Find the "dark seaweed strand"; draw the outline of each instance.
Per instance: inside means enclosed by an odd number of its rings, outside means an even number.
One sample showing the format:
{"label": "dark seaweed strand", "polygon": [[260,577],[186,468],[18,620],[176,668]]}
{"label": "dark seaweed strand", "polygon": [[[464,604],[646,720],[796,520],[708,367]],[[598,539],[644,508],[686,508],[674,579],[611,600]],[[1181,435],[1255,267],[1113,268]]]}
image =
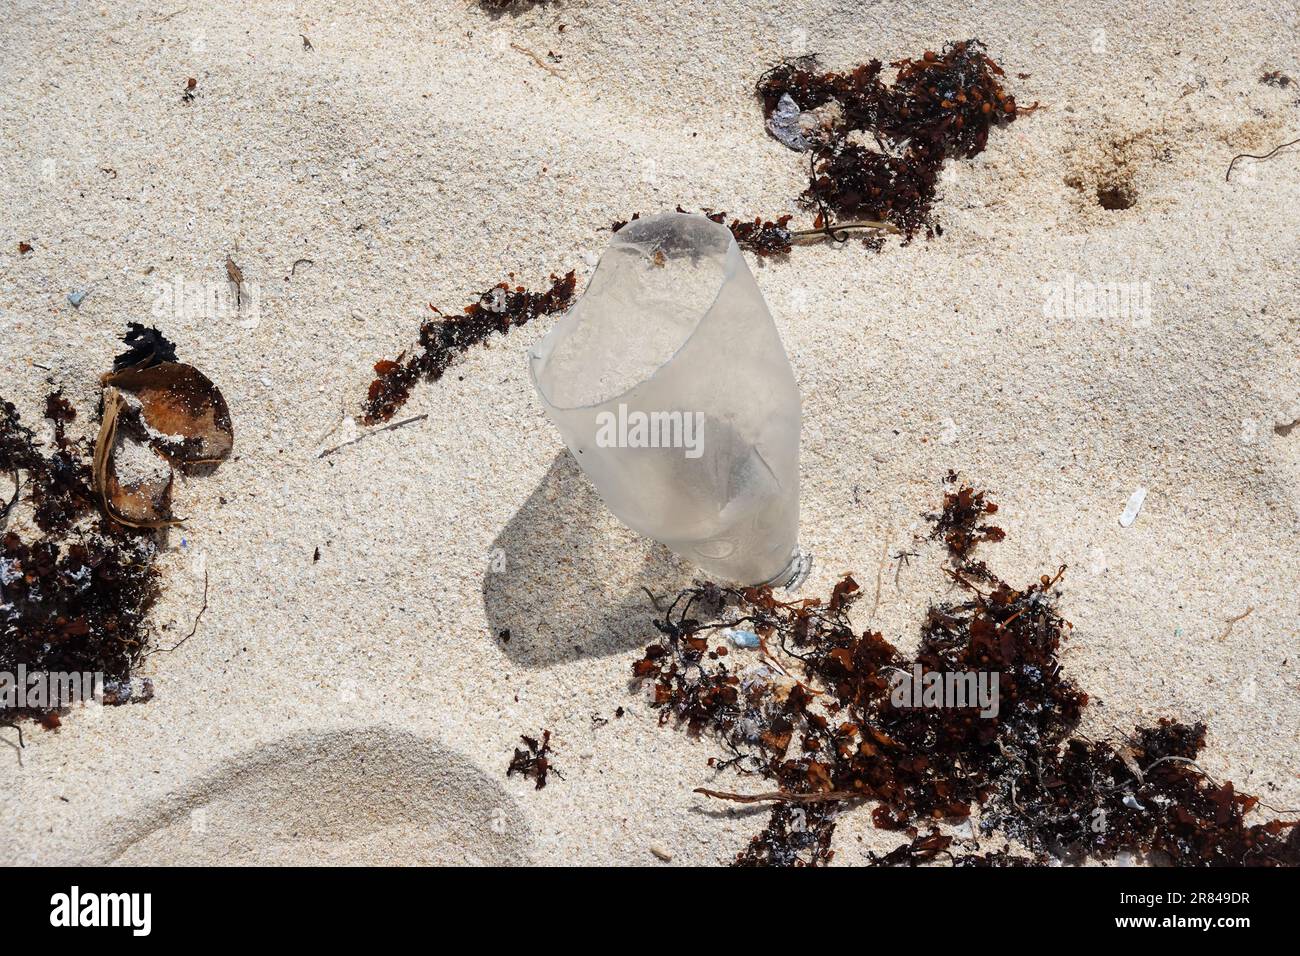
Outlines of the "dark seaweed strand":
{"label": "dark seaweed strand", "polygon": [[374,366],[376,377],[370,385],[364,408],[364,423],[374,425],[389,421],[408,399],[415,384],[422,379],[437,382],[460,354],[494,334],[504,334],[539,317],[565,310],[571,303],[576,284],[575,273],[571,271],[561,278],[551,276],[552,286],[543,293],[529,292],[522,286],[512,287],[505,281],[479,295],[461,314],[447,317],[431,305],[430,309],[441,317],[425,321],[420,328],[418,350],[408,356],[404,353],[395,360],[382,360]]}

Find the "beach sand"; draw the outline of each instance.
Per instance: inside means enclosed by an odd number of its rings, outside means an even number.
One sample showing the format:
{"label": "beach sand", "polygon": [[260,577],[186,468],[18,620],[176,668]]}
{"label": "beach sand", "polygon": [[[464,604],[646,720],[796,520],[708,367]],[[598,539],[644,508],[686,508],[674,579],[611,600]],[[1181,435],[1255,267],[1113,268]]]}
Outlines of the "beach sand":
{"label": "beach sand", "polygon": [[[452,312],[509,274],[532,289],[573,268],[585,281],[616,220],[678,206],[769,217],[796,212],[807,161],[766,136],[752,83],[782,56],[816,50],[830,68],[917,55],[953,39],[983,38],[1019,101],[1047,107],[991,134],[985,153],[949,166],[937,212],[943,236],[869,253],[860,243],[801,247],[782,260],[751,261],[803,392],[801,542],[817,559],[801,595],[823,595],[848,570],[868,591],[854,617],[910,652],[928,602],[952,595],[937,544],[913,544],[950,468],[993,495],[1008,539],[982,556],[1012,584],[1068,564],[1060,610],[1074,625],[1062,663],[1093,699],[1082,730],[1111,738],[1163,716],[1209,723],[1204,769],[1279,808],[1300,807],[1300,461],[1298,153],[1228,163],[1300,136],[1300,87],[1260,83],[1268,70],[1300,77],[1300,14],[1287,2],[1054,3],[860,3],[847,0],[666,0],[657,4],[571,0],[495,17],[466,2],[89,4],[18,0],[0,22],[0,393],[34,421],[53,386],[78,407],[77,434],[93,434],[99,385],[129,320],[156,323],[224,392],[234,420],[235,456],[212,475],[178,483],[175,509],[189,520],[164,536],[164,594],[153,615],[162,647],[190,631],[209,576],[208,607],[192,640],[147,662],[157,695],[149,704],[73,710],[58,731],[0,729],[0,863],[215,862],[711,864],[729,861],[763,822],[762,810],[711,803],[692,788],[749,784],[706,767],[719,746],[664,727],[629,680],[631,663],[654,634],[644,586],[662,596],[690,581],[692,569],[618,524],[571,460],[534,396],[523,357],[550,317],[474,350],[439,383],[419,386],[399,417],[428,416],[319,458],[349,435],[376,361],[411,347],[430,303]],[[224,282],[227,257],[240,266],[256,307],[203,318],[169,311],[158,285]],[[1150,315],[1049,315],[1050,289],[1083,281],[1149,288]],[[543,790],[504,772],[520,735],[551,730],[559,772]],[[858,807],[841,817],[835,863],[852,864],[900,843]],[[1150,491],[1132,527],[1117,519],[1138,486]],[[1103,209],[1097,190],[1129,191],[1131,208]],[[901,568],[887,556],[903,548],[920,552]]]}

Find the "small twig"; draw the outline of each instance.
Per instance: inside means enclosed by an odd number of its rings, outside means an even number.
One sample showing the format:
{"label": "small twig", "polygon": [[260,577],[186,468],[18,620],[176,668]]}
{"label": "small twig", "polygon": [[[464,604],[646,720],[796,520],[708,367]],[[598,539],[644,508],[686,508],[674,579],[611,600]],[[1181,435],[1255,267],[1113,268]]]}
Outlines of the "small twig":
{"label": "small twig", "polygon": [[9,501],[0,509],[0,521],[4,521],[18,500],[21,492],[22,484],[20,472],[14,470],[12,478],[15,487],[13,494]]}
{"label": "small twig", "polygon": [[1277,154],[1280,150],[1300,143],[1300,138],[1279,145],[1266,154],[1261,155],[1241,153],[1235,156],[1231,160],[1225,176],[1225,182],[1230,181],[1230,176],[1237,161],[1242,158],[1249,158],[1262,161],[1268,159]]}
{"label": "small twig", "polygon": [[25,745],[22,728],[18,723],[6,721],[0,722],[0,726],[13,728],[17,731],[19,740],[17,747],[11,741],[6,740],[5,743],[14,748],[17,754],[20,767],[23,766],[22,755],[22,749],[25,749]]}
{"label": "small twig", "polygon": [[1225,619],[1225,627],[1219,637],[1219,641],[1225,641],[1230,634],[1235,624],[1249,616],[1254,610],[1253,606],[1249,606],[1245,611],[1238,615],[1231,617]]}
{"label": "small twig", "polygon": [[1165,762],[1173,762],[1185,764],[1194,768],[1214,786],[1219,786],[1216,780],[1198,763],[1190,758],[1183,757],[1175,755],[1166,755],[1152,762],[1143,772],[1143,783],[1145,783],[1145,776],[1151,772],[1154,768]]}
{"label": "small twig", "polygon": [[871,220],[860,220],[846,223],[840,223],[818,228],[791,231],[789,235],[792,240],[827,238],[842,242],[847,240],[848,236],[843,234],[853,230],[873,229],[895,234],[901,234],[901,230],[896,226],[888,222]]}
{"label": "small twig", "polygon": [[[787,678],[802,686],[802,684],[772,653],[766,642],[766,638],[759,636],[759,642],[764,661],[770,666]],[[814,696],[818,693],[813,691]]]}
{"label": "small twig", "polygon": [[225,267],[228,279],[231,283],[235,285],[236,293],[236,311],[242,311],[242,305],[243,277],[242,269],[228,256],[226,260]]}
{"label": "small twig", "polygon": [[833,791],[813,793],[796,793],[785,791],[776,791],[754,794],[743,794],[713,790],[706,788],[696,788],[693,792],[714,798],[743,803],[774,802],[799,803],[811,803],[861,799],[865,799],[867,795],[857,791]]}
{"label": "small twig", "polygon": [[898,561],[895,572],[895,586],[897,590],[899,586],[899,577],[902,567],[910,564],[909,558],[914,557],[919,557],[919,553],[915,551],[905,551],[901,549],[892,556],[892,560]]}
{"label": "small twig", "polygon": [[958,572],[948,568],[942,568],[943,572],[961,585],[987,599],[988,595],[963,577]]}
{"label": "small twig", "polygon": [[882,578],[885,564],[888,559],[888,533],[885,537],[884,547],[881,559],[878,565],[875,586],[875,592],[872,609],[867,619],[868,623],[874,621],[875,615],[879,607],[881,595]]}
{"label": "small twig", "polygon": [[1023,608],[1018,610],[1008,618],[1003,621],[995,623],[996,628],[1000,630],[1014,621],[1023,614],[1025,609]]}
{"label": "small twig", "polygon": [[349,440],[331,448],[324,450],[318,455],[318,459],[327,457],[344,448],[362,441],[369,437],[379,433],[396,429],[428,418],[427,412],[365,432]]}
{"label": "small twig", "polygon": [[195,618],[191,631],[183,638],[170,648],[164,648],[158,650],[161,652],[173,652],[191,638],[196,632],[202,617],[208,606],[208,594],[209,576],[205,567],[204,577],[203,603]]}
{"label": "small twig", "polygon": [[523,53],[533,60],[537,65],[557,78],[564,79],[564,75],[541,59],[535,52],[516,43],[511,42],[510,46],[517,51]]}
{"label": "small twig", "polygon": [[659,598],[651,592],[649,588],[643,585],[640,589],[645,592],[649,599],[654,609],[658,612],[662,614],[665,610]]}

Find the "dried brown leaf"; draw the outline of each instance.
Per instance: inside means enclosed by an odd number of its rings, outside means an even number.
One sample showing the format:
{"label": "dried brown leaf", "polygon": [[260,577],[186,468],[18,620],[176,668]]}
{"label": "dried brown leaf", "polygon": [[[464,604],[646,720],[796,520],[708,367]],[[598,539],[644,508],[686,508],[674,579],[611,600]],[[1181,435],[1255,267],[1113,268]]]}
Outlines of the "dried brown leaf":
{"label": "dried brown leaf", "polygon": [[146,368],[130,368],[103,376],[102,383],[131,395],[138,401],[144,421],[158,436],[153,443],[155,449],[173,464],[182,467],[220,462],[229,456],[233,445],[233,429],[227,404],[220,391],[208,377],[187,363],[166,362]]}
{"label": "dried brown leaf", "polygon": [[174,475],[169,471],[166,481],[144,482],[128,486],[119,481],[114,464],[114,455],[117,448],[118,427],[124,407],[124,400],[116,388],[109,386],[104,389],[104,412],[96,442],[93,464],[94,487],[99,496],[105,513],[119,524],[135,528],[154,528],[171,526],[180,523],[171,513],[170,504]]}

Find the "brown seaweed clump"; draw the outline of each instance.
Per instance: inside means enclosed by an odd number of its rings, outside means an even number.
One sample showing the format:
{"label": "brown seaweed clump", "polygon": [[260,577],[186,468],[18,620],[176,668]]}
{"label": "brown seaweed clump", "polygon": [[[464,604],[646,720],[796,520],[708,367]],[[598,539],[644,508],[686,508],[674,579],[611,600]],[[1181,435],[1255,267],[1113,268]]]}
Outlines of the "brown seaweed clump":
{"label": "brown seaweed clump", "polygon": [[376,377],[370,385],[364,408],[364,423],[374,425],[389,421],[408,399],[415,384],[421,379],[433,382],[439,380],[459,355],[496,333],[504,334],[539,317],[562,311],[571,303],[576,285],[575,273],[571,271],[562,277],[551,276],[552,286],[544,292],[534,292],[503,282],[479,295],[460,315],[446,316],[434,306],[428,306],[440,318],[426,320],[419,330],[419,351],[408,356],[405,352],[395,360],[382,360],[374,365]]}
{"label": "brown seaweed clump", "polygon": [[[175,347],[159,332],[132,322],[124,340],[129,347],[103,379],[103,415],[95,442],[73,439],[66,430],[78,413],[59,390],[47,395],[44,411],[53,439],[45,443],[22,421],[14,404],[0,399],[0,473],[13,479],[13,496],[0,506],[0,671],[16,682],[16,675],[101,675],[104,704],[148,699],[152,692],[148,680],[133,690],[132,671],[149,654],[152,636],[146,619],[159,593],[157,529],[178,522],[169,514],[171,475],[159,480],[166,492],[143,491],[149,482],[137,476],[119,476],[114,461],[126,441],[138,442],[146,456],[157,453],[160,469],[214,465],[229,455],[233,439],[228,410],[219,390],[200,371],[176,361]],[[0,710],[2,723],[29,717],[56,728],[65,707],[45,694],[24,696],[21,703]]]}
{"label": "brown seaweed clump", "polygon": [[527,735],[520,735],[525,748],[516,748],[507,769],[507,777],[518,773],[534,781],[536,789],[540,790],[547,785],[549,774],[553,772],[558,776],[563,776],[554,766],[552,760],[553,754],[550,744],[551,734],[550,730],[543,730],[541,740]]}
{"label": "brown seaweed clump", "polygon": [[[962,596],[935,602],[922,621],[920,649],[909,660],[878,633],[854,631],[848,612],[862,593],[851,575],[838,582],[827,600],[779,601],[769,588],[724,588],[708,584],[684,590],[655,624],[661,636],[633,666],[634,679],[650,684],[661,721],[718,738],[728,754],[709,763],[768,783],[745,794],[701,789],[706,795],[743,802],[775,802],[768,824],[736,858],[740,865],[818,865],[827,863],[837,814],[854,802],[870,801],[875,826],[907,833],[910,842],[874,862],[910,866],[943,857],[966,866],[1031,865],[1139,853],[1180,865],[1300,864],[1300,821],[1246,824],[1258,800],[1211,780],[1194,762],[1205,741],[1205,727],[1166,719],[1119,742],[1092,741],[1074,733],[1089,697],[1062,673],[1058,653],[1070,627],[1057,610],[1064,568],[1017,589],[969,556],[976,543],[1001,540],[1001,531],[983,522],[997,509],[985,494],[963,485],[946,495],[942,512],[931,517],[954,565],[946,569]],[[991,714],[975,705],[921,706],[896,696],[900,675],[925,677],[978,672],[997,675],[1000,703]],[[761,655],[745,667],[714,636],[726,627],[744,627],[759,636]],[[935,824],[960,822],[977,815],[975,838],[960,840],[937,831]],[[1007,847],[982,852],[977,839],[998,834],[1017,841],[1030,851],[1019,856]]]}
{"label": "brown seaweed clump", "polygon": [[767,71],[755,85],[769,126],[784,100],[813,121],[796,142],[810,153],[810,183],[800,199],[817,212],[816,226],[830,226],[838,220],[880,220],[894,224],[909,238],[920,229],[929,234],[937,228],[931,217],[940,172],[949,159],[972,158],[984,150],[991,127],[1010,123],[1038,106],[1020,107],[1002,84],[1003,69],[988,56],[979,39],[947,43],[940,54],[927,50],[920,59],[904,59],[891,64],[897,71],[893,84],[882,83],[883,64],[876,58],[844,72],[822,72],[815,57],[792,58]]}
{"label": "brown seaweed clump", "polygon": [[[152,534],[117,523],[97,510],[97,497],[92,488],[90,446],[67,437],[64,426],[75,418],[75,410],[57,391],[47,398],[45,417],[53,423],[54,447],[44,448],[10,402],[0,400],[0,472],[11,475],[17,488],[0,524],[0,672],[102,673],[106,703],[122,703],[131,696],[131,669],[142,659],[148,643],[146,617],[158,594],[157,549]],[[52,728],[59,725],[59,708],[38,705],[3,710],[4,719],[33,718]],[[30,508],[31,533],[23,534],[6,527],[20,499]]]}

